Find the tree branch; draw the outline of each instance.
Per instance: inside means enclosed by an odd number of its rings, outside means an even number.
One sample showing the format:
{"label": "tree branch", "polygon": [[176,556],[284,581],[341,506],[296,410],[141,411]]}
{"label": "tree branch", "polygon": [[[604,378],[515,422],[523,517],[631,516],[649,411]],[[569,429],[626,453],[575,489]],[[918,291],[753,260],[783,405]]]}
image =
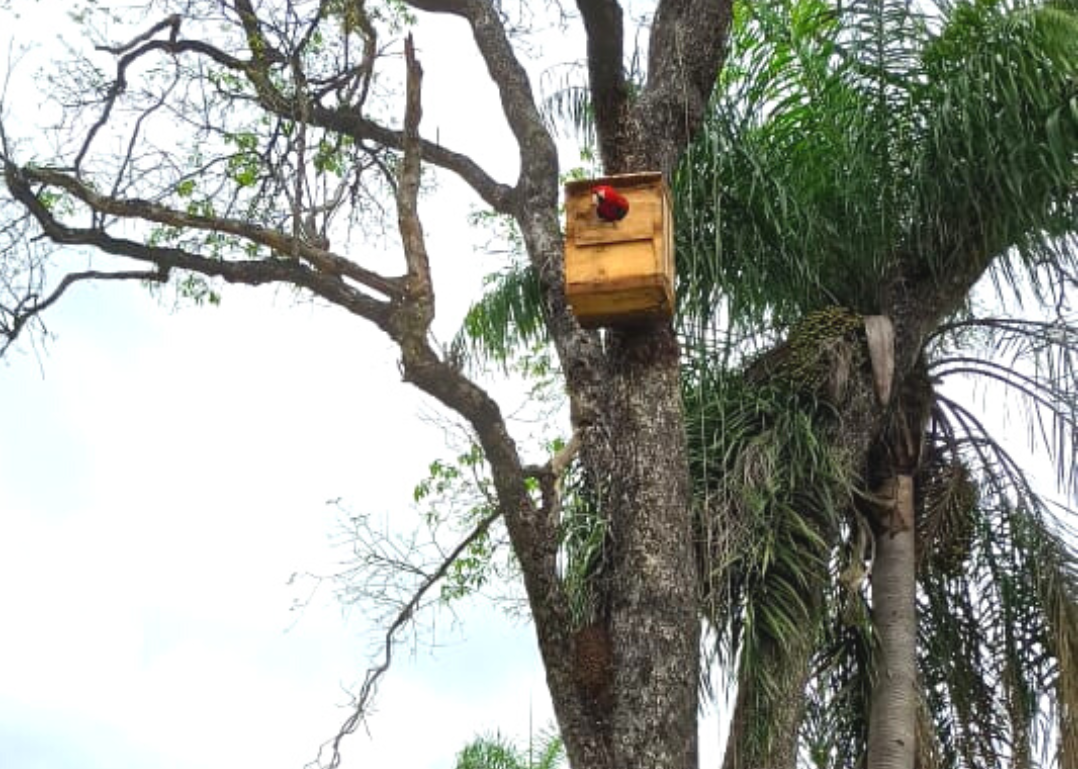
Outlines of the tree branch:
{"label": "tree branch", "polygon": [[627,129],[628,90],[624,69],[624,38],[622,10],[618,0],[577,0],[577,6],[581,13],[587,37],[587,55],[589,79],[596,124],[604,129],[597,131],[604,166],[610,168],[616,164],[624,140],[623,132]]}
{"label": "tree branch", "polygon": [[552,456],[545,464],[524,466],[523,470],[526,476],[538,482],[541,496],[541,512],[549,521],[551,526],[557,526],[561,513],[562,484],[566,472],[580,450],[580,439],[578,434],[574,433],[569,442]]}
{"label": "tree branch", "polygon": [[[353,734],[364,720],[373,701],[378,683],[391,667],[395,636],[413,617],[427,592],[445,577],[452,565],[470,545],[485,534],[493,523],[501,516],[501,510],[496,510],[481,520],[477,525],[447,556],[438,568],[424,579],[410,599],[401,609],[385,633],[382,661],[367,670],[363,683],[352,704],[353,712],[341,727],[337,735],[322,747],[329,747],[331,751],[328,768],[335,769],[341,765],[340,743],[347,736]],[[317,761],[321,764],[321,755]]]}
{"label": "tree branch", "polygon": [[404,154],[397,194],[398,210],[398,228],[401,233],[408,275],[407,290],[410,298],[422,315],[418,322],[427,330],[433,317],[433,289],[430,273],[430,268],[422,226],[418,215],[417,202],[421,179],[421,155],[419,125],[422,114],[421,95],[422,69],[415,55],[413,39],[410,34],[405,41],[405,53],[407,69],[407,82],[405,116],[403,132]]}
{"label": "tree branch", "polygon": [[[423,160],[455,174],[471,187],[487,204],[500,213],[511,213],[516,210],[518,197],[514,188],[498,182],[471,158],[425,139],[421,139],[418,146]],[[311,104],[310,115],[313,124],[341,132],[359,140],[369,140],[395,150],[402,150],[404,145],[402,132],[385,127],[363,116],[350,107],[327,108],[319,104]]]}
{"label": "tree branch", "polygon": [[[304,239],[242,220],[186,213],[149,201],[137,199],[124,199],[98,194],[81,180],[56,170],[36,167],[20,167],[9,174],[8,185],[15,194],[12,184],[37,183],[61,188],[88,205],[96,212],[124,218],[138,219],[181,228],[235,235],[268,248],[283,256],[298,256],[307,261],[323,274],[331,276],[344,276],[392,298],[401,296],[402,286],[399,279],[385,277],[361,267],[352,261],[311,244]],[[25,203],[25,194],[33,195],[26,186],[20,199]]]}
{"label": "tree branch", "polygon": [[[117,74],[106,95],[102,113],[89,130],[74,162],[74,169],[79,169],[98,131],[107,123],[116,102],[127,88],[127,69],[135,62],[150,52],[162,50],[174,55],[183,52],[197,52],[208,56],[224,66],[245,72],[250,68],[243,62],[201,41],[188,40],[176,42],[174,34],[167,40],[151,41],[121,56],[117,63]],[[162,22],[136,40],[147,38],[168,23]],[[174,33],[178,30],[178,25],[172,29]],[[123,45],[120,50],[128,47]]]}
{"label": "tree branch", "polygon": [[[417,207],[421,159],[419,132],[422,74],[410,36],[405,45],[407,73],[403,158],[397,190],[398,219],[409,271],[404,299],[393,307],[386,331],[400,346],[404,378],[464,417],[474,429],[490,466],[497,495],[497,512],[484,519],[483,529],[499,515],[504,516],[513,549],[520,563],[532,610],[538,617],[558,617],[567,610],[556,575],[557,535],[544,517],[537,515],[527,490],[518,453],[495,400],[453,366],[440,359],[428,343],[430,325],[434,315],[434,302],[427,251]],[[383,664],[369,672],[353,713],[332,743],[331,769],[340,765],[339,742],[345,735],[355,731],[362,719],[375,683],[387,669],[391,656],[392,633],[411,615],[412,603],[407,605],[389,631]]]}
{"label": "tree branch", "polygon": [[96,50],[107,52],[119,56],[129,51],[139,43],[149,40],[157,33],[165,29],[170,29],[170,39],[175,40],[178,35],[181,18],[180,14],[172,14],[146,31],[125,44],[114,46],[108,46],[102,45],[96,46]]}
{"label": "tree branch", "polygon": [[528,254],[539,277],[544,315],[565,371],[571,397],[579,408],[575,415],[588,422],[601,398],[604,367],[603,350],[597,333],[581,329],[564,297],[563,241],[557,214],[559,195],[556,171],[558,167],[556,148],[536,106],[526,71],[518,61],[494,6],[484,0],[408,0],[411,6],[428,12],[452,14],[465,19],[472,28],[474,40],[499,91],[503,112],[518,143],[521,161],[513,214],[520,227]]}
{"label": "tree branch", "polygon": [[[155,51],[163,52],[173,56],[189,53],[205,56],[220,65],[245,76],[255,89],[260,106],[280,117],[295,120],[295,97],[282,93],[270,76],[270,67],[288,64],[287,56],[271,46],[263,33],[256,13],[248,0],[236,0],[235,5],[248,40],[252,59],[243,60],[201,40],[177,39],[178,26],[173,27],[169,39],[152,40],[136,48],[131,47],[170,25],[169,20],[159,23],[127,45],[102,49],[116,54],[126,51],[117,64],[117,75],[106,96],[104,110],[89,132],[74,165],[79,168],[96,134],[107,121],[115,102],[127,87],[126,71],[135,61]],[[307,100],[306,108],[311,124],[344,133],[359,141],[372,141],[398,151],[403,147],[403,134],[364,117],[360,111],[367,92],[364,87],[357,102],[327,108],[307,94],[300,95]],[[502,213],[510,213],[514,207],[515,197],[513,188],[498,182],[469,157],[423,139],[420,143],[422,159],[459,175],[491,207]],[[366,58],[356,70],[363,74],[371,69],[374,61]]]}
{"label": "tree branch", "polygon": [[[527,189],[535,186],[536,181],[550,179],[552,169],[557,169],[558,163],[556,148],[537,108],[526,71],[517,59],[494,5],[486,0],[407,0],[410,6],[429,12],[456,15],[466,20],[471,27],[477,47],[498,90],[504,114],[517,141],[520,157],[520,175],[517,186],[523,195],[529,196]],[[557,188],[552,185],[552,198],[542,202],[557,206]],[[534,205],[534,201],[520,200],[520,205]]]}
{"label": "tree branch", "polygon": [[31,293],[11,309],[0,306],[0,337],[4,337],[0,347],[0,358],[16,339],[26,323],[37,317],[53,304],[75,283],[87,281],[118,281],[133,280],[163,283],[167,281],[169,276],[167,268],[160,268],[156,270],[144,271],[124,271],[110,272],[91,270],[67,274],[46,298],[40,301]]}
{"label": "tree branch", "polygon": [[408,70],[404,160],[397,192],[399,221],[409,270],[407,298],[391,314],[389,334],[401,347],[404,379],[413,383],[464,417],[475,430],[491,468],[499,506],[505,517],[515,552],[520,560],[533,607],[537,601],[548,603],[557,592],[555,565],[557,538],[541,518],[535,515],[534,505],[527,492],[519,456],[497,404],[490,396],[453,366],[440,359],[429,344],[429,329],[434,313],[428,258],[417,206],[420,164],[419,135],[421,70],[414,56],[414,49],[409,41],[405,46]]}
{"label": "tree branch", "polygon": [[[181,248],[151,246],[140,242],[113,236],[102,228],[75,228],[62,224],[32,191],[27,173],[41,173],[40,169],[33,170],[18,167],[8,160],[5,164],[5,182],[13,197],[30,211],[47,236],[55,243],[73,245],[90,245],[104,252],[154,264],[160,272],[175,268],[183,269],[235,283],[260,285],[272,282],[288,283],[305,288],[335,304],[373,322],[381,328],[386,328],[389,316],[389,304],[372,298],[346,283],[336,274],[329,274],[312,269],[295,259],[272,259],[231,261],[203,256]],[[128,216],[143,216],[128,209]]]}

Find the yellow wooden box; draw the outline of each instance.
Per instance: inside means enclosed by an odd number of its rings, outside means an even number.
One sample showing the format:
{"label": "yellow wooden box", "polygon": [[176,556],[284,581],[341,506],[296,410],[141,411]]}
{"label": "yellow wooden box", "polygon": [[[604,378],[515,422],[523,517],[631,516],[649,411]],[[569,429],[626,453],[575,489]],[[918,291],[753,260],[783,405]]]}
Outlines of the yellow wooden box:
{"label": "yellow wooden box", "polygon": [[[593,327],[625,324],[672,316],[674,304],[674,264],[673,219],[669,192],[660,173],[638,173],[569,182],[566,186],[565,288],[568,301],[582,327]],[[629,213],[620,222],[607,222],[597,216],[592,195],[592,187],[607,183],[629,200]]]}

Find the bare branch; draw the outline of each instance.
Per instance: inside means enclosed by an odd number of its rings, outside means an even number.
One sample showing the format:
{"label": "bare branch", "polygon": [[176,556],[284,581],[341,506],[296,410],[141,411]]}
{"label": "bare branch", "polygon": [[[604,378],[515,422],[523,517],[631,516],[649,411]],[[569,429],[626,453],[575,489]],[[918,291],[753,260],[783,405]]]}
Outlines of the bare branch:
{"label": "bare branch", "polygon": [[8,175],[8,186],[15,195],[15,186],[23,186],[23,197],[18,198],[26,204],[25,194],[32,194],[27,185],[31,182],[60,187],[91,207],[94,211],[119,217],[137,219],[178,227],[236,235],[268,248],[282,255],[302,257],[325,275],[347,277],[391,297],[400,297],[402,287],[398,279],[385,277],[361,267],[350,260],[320,248],[298,237],[242,220],[186,213],[148,201],[136,199],[122,199],[98,194],[78,179],[55,170],[34,167],[10,168]]}
{"label": "bare branch", "polygon": [[[80,168],[98,132],[108,121],[115,104],[127,88],[127,71],[130,66],[148,53],[159,50],[164,50],[174,55],[186,51],[198,52],[208,56],[229,68],[246,71],[248,67],[242,62],[201,41],[176,41],[173,36],[168,40],[151,41],[123,55],[117,62],[117,74],[105,98],[103,110],[97,121],[92,125],[74,162],[74,169]],[[150,37],[152,31],[141,37]],[[160,24],[154,29],[163,28]]]}
{"label": "bare branch", "polygon": [[[104,252],[154,264],[160,272],[178,268],[236,283],[259,285],[274,282],[288,283],[305,288],[385,329],[388,319],[389,305],[364,294],[340,279],[339,275],[313,270],[297,260],[275,259],[231,261],[203,256],[181,248],[159,247],[113,236],[101,228],[76,228],[62,224],[34,193],[30,186],[35,174],[44,174],[52,182],[69,184],[63,187],[73,194],[85,193],[85,202],[95,201],[104,207],[97,210],[154,221],[153,216],[170,210],[144,201],[120,201],[97,195],[77,181],[57,172],[21,168],[8,161],[5,165],[5,181],[14,198],[27,208],[51,240],[60,244],[93,246]],[[292,244],[290,238],[254,225],[245,225],[250,231],[236,233],[257,242],[264,237],[269,244],[279,242],[286,248]],[[218,219],[218,227],[213,226],[213,221],[196,221],[204,217],[197,217],[186,226],[228,232]],[[188,215],[171,212],[180,218]]]}
{"label": "bare branch", "polygon": [[569,442],[543,465],[529,465],[524,468],[525,475],[538,481],[541,497],[541,512],[553,526],[560,520],[562,507],[562,484],[566,472],[580,450],[580,434],[574,433]]}
{"label": "bare branch", "polygon": [[144,281],[160,283],[166,282],[169,276],[167,268],[148,271],[125,271],[109,272],[92,270],[66,274],[53,291],[45,298],[39,301],[35,295],[28,295],[13,308],[0,307],[0,336],[2,340],[0,351],[0,357],[16,339],[26,324],[41,314],[53,304],[74,284],[87,281]]}
{"label": "bare branch", "polygon": [[353,712],[341,727],[337,735],[327,744],[331,751],[331,756],[327,765],[329,769],[335,769],[341,765],[340,745],[342,740],[355,732],[364,720],[376,694],[378,684],[391,666],[396,635],[413,617],[424,597],[431,588],[444,578],[453,564],[468,547],[487,532],[490,527],[501,515],[501,510],[496,510],[481,520],[476,526],[446,557],[439,567],[425,578],[408,601],[400,610],[386,631],[384,639],[382,661],[368,669],[361,687],[352,704]]}
{"label": "bare branch", "polygon": [[407,91],[403,134],[404,142],[404,157],[401,169],[397,198],[398,208],[398,227],[402,237],[408,272],[407,293],[425,318],[421,321],[425,332],[433,316],[433,290],[430,274],[430,267],[421,223],[418,215],[417,202],[421,178],[421,157],[419,123],[422,115],[421,98],[422,69],[415,56],[413,40],[410,34],[405,41],[405,50],[407,70]]}
{"label": "bare branch", "polygon": [[357,730],[369,706],[376,684],[390,666],[394,634],[409,620],[426,590],[444,575],[454,559],[498,517],[504,515],[514,550],[520,561],[532,606],[548,606],[560,595],[555,571],[557,540],[541,518],[533,514],[517,452],[496,403],[457,369],[438,358],[428,343],[430,324],[434,315],[433,296],[425,241],[417,210],[421,155],[419,139],[421,71],[410,36],[405,45],[407,76],[404,136],[404,157],[397,187],[398,217],[408,268],[406,295],[391,315],[388,332],[401,347],[403,377],[463,416],[475,430],[491,468],[498,502],[496,511],[487,516],[472,533],[421,586],[411,601],[403,607],[387,633],[382,663],[369,670],[354,705],[354,711],[331,744],[330,768],[339,767],[341,759],[339,749],[341,739]]}
{"label": "bare branch", "polygon": [[[106,96],[102,113],[90,130],[74,163],[76,169],[80,167],[96,134],[107,122],[116,101],[127,87],[127,71],[135,61],[154,52],[163,52],[173,56],[191,53],[207,57],[218,64],[246,77],[255,88],[260,106],[280,117],[296,119],[295,99],[303,99],[310,124],[344,133],[359,141],[371,141],[392,149],[403,149],[402,133],[384,126],[363,116],[361,112],[373,66],[373,37],[359,65],[349,71],[360,76],[359,94],[354,102],[343,101],[339,106],[326,107],[315,99],[330,92],[340,83],[339,77],[316,93],[289,95],[281,92],[270,75],[270,67],[287,65],[289,59],[266,40],[255,11],[248,0],[237,0],[236,7],[248,38],[252,59],[243,60],[201,40],[179,39],[173,33],[168,40],[151,40],[136,48],[130,47],[166,27],[166,22],[160,23],[128,45],[103,49],[113,52],[127,51],[118,61],[116,77]],[[514,189],[498,182],[469,157],[423,139],[420,144],[423,159],[456,174],[474,189],[481,198],[499,212],[510,213],[515,207]]]}
{"label": "bare branch", "polygon": [[[487,204],[500,213],[512,213],[516,210],[518,197],[514,189],[495,180],[467,155],[455,152],[429,140],[421,139],[419,145],[422,159],[454,173],[469,185]],[[402,150],[404,142],[402,132],[387,128],[361,115],[351,107],[328,108],[312,103],[310,112],[312,123],[346,134],[360,140],[372,141],[393,149]],[[263,103],[265,107],[270,108],[269,104]]]}
{"label": "bare branch", "polygon": [[126,44],[115,46],[98,45],[95,49],[117,55],[121,55],[129,51],[137,45],[150,39],[161,30],[170,29],[169,39],[174,41],[178,36],[181,19],[180,14],[172,14]]}
{"label": "bare branch", "polygon": [[[491,77],[498,89],[504,114],[517,141],[520,155],[520,176],[517,187],[526,195],[537,194],[536,181],[543,180],[549,182],[552,170],[558,167],[556,148],[536,105],[527,73],[517,58],[493,3],[482,0],[407,0],[412,7],[435,13],[447,13],[464,18],[472,28],[473,36]],[[557,186],[552,185],[543,203],[553,206],[557,203]],[[534,205],[534,201],[529,201],[527,205]]]}

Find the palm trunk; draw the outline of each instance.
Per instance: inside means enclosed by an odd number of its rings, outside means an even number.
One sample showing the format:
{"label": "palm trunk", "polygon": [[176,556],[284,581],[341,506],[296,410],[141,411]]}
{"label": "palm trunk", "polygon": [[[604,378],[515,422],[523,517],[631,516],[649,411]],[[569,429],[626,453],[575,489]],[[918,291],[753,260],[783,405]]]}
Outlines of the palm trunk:
{"label": "palm trunk", "polygon": [[[723,769],[797,769],[798,734],[804,713],[805,689],[809,676],[810,651],[808,647],[780,648],[770,644],[762,653],[761,663],[781,672],[782,691],[766,696],[752,679],[743,676],[738,685],[738,690],[723,762]],[[753,726],[762,722],[767,723],[772,737],[769,744],[762,745],[753,735]]]}
{"label": "palm trunk", "polygon": [[901,474],[888,481],[881,496],[893,501],[893,511],[877,538],[872,584],[873,618],[879,641],[879,663],[873,688],[868,739],[868,769],[913,769],[915,765],[917,696],[916,654],[917,621],[915,607],[915,546],[913,480],[911,475]]}

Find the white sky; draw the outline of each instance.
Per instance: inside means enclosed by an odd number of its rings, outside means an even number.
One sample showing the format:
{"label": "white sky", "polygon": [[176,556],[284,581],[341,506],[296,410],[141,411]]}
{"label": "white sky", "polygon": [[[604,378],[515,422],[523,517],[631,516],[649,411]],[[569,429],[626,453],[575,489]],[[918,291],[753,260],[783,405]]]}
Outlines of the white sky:
{"label": "white sky", "polygon": [[[345,689],[360,681],[375,628],[343,610],[325,590],[297,621],[289,606],[306,592],[286,584],[292,572],[329,570],[344,555],[330,544],[339,515],[325,500],[340,497],[353,510],[409,521],[411,492],[431,459],[445,454],[442,432],[418,418],[432,403],[399,381],[395,352],[374,329],[342,312],[294,302],[287,293],[226,286],[223,307],[169,311],[138,286],[77,287],[45,317],[53,338],[42,355],[25,346],[0,365],[0,766],[27,769],[196,769],[208,766],[302,767],[347,715]],[[458,630],[443,617],[438,649],[402,654],[382,687],[369,735],[360,732],[345,744],[345,766],[452,767],[454,754],[476,734],[498,729],[525,742],[530,721],[542,728],[552,716],[532,631],[485,606],[464,608]],[[517,163],[490,84],[460,21],[425,19],[415,33],[426,77],[424,131],[479,160],[500,180],[512,181]],[[449,184],[421,205],[432,253],[444,331],[451,328],[495,262],[473,253],[476,237],[463,220],[472,203],[460,187]],[[58,51],[56,7],[16,0],[15,7],[34,15],[0,22],[0,41],[39,42],[38,57]],[[15,87],[9,114],[34,116],[39,98],[27,87]],[[706,726],[705,766],[718,754],[713,726]]]}
{"label": "white sky", "polygon": [[[339,515],[325,500],[341,497],[351,509],[409,521],[411,492],[430,460],[445,453],[442,432],[417,418],[433,405],[400,381],[394,352],[375,330],[342,312],[295,303],[288,293],[227,287],[222,307],[170,312],[135,285],[76,288],[45,318],[54,338],[40,357],[25,348],[0,364],[0,603],[5,631],[0,636],[0,766],[33,769],[238,766],[301,767],[348,715],[346,689],[362,678],[376,629],[342,610],[328,590],[318,594],[298,623],[289,606],[307,592],[285,583],[295,571],[327,571],[346,554],[330,546]],[[524,740],[531,717],[538,729],[550,720],[550,708],[531,630],[483,607],[470,607],[456,632],[443,617],[438,649],[401,655],[382,688],[369,736],[360,733],[345,744],[345,766],[445,767],[473,735],[497,729]],[[517,161],[498,125],[460,124],[460,82],[479,82],[466,93],[478,114],[497,108],[479,61],[464,56],[463,24],[444,24],[416,35],[425,67],[427,127],[437,126],[443,142],[480,155],[500,178],[510,181]],[[477,256],[464,217],[473,202],[449,185],[424,205],[446,330],[452,328],[493,262]],[[56,24],[39,16],[7,29],[21,41],[39,40],[44,57],[56,48]],[[39,99],[26,88],[16,88],[10,113],[32,115]]]}
{"label": "white sky", "polygon": [[[321,570],[343,555],[328,547],[337,516],[324,500],[341,495],[359,509],[409,515],[409,488],[440,449],[440,433],[416,420],[419,398],[396,383],[392,355],[344,315],[288,307],[252,292],[230,292],[223,308],[167,315],[137,289],[77,293],[50,318],[58,337],[39,368],[30,356],[12,361],[0,374],[0,592],[6,631],[0,637],[0,765],[27,767],[109,766],[180,767],[246,763],[269,767],[301,766],[344,717],[341,684],[352,684],[364,668],[368,637],[361,617],[344,618],[328,592],[294,625],[289,603],[305,594],[284,584],[293,570]],[[526,729],[530,697],[540,718],[548,711],[530,631],[481,611],[461,634],[443,633],[440,640],[457,643],[392,671],[370,739],[359,735],[348,744],[349,765],[379,765],[378,757],[394,765],[443,767],[474,732],[499,727],[516,734]],[[423,723],[424,740],[403,739]]]}

